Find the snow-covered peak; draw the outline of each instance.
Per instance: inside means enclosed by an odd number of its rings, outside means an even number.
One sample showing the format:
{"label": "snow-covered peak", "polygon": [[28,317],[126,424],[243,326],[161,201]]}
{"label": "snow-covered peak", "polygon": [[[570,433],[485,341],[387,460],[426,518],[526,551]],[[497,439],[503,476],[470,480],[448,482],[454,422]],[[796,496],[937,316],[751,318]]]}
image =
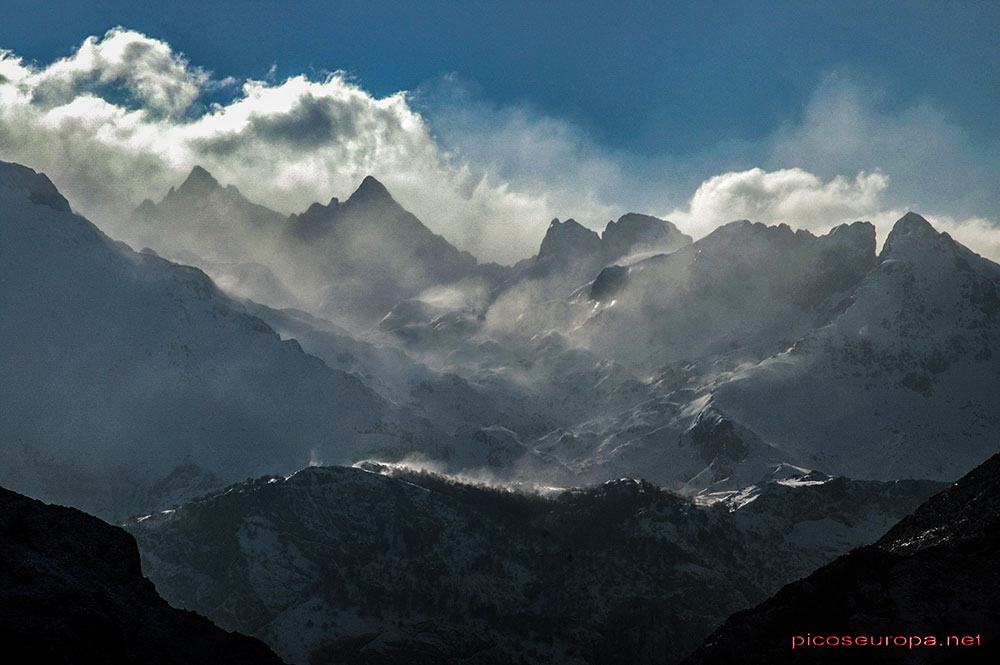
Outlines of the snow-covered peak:
{"label": "snow-covered peak", "polygon": [[916,213],[909,212],[894,224],[893,228],[887,237],[882,251],[879,257],[881,261],[890,260],[918,261],[929,252],[948,251],[956,249],[956,244],[948,235],[937,232],[928,221]]}
{"label": "snow-covered peak", "polygon": [[62,212],[70,212],[70,207],[67,201],[59,192],[47,176],[22,165],[0,161],[0,199],[8,195],[27,197],[31,202],[41,204]]}
{"label": "snow-covered peak", "polygon": [[894,224],[892,233],[903,235],[914,235],[918,234],[928,236],[936,236],[938,234],[927,220],[918,214],[911,211],[909,211]]}

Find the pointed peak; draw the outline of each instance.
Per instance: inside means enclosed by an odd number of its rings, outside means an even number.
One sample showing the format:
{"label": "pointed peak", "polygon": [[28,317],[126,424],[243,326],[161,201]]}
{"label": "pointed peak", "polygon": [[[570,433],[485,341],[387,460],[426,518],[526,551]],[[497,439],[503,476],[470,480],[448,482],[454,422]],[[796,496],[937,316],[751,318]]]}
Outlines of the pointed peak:
{"label": "pointed peak", "polygon": [[882,260],[895,258],[904,259],[916,256],[914,252],[925,252],[932,248],[943,251],[954,252],[959,250],[970,251],[957,243],[947,233],[940,233],[923,217],[913,212],[909,212],[896,222],[886,238],[882,251],[879,256]]}
{"label": "pointed peak", "polygon": [[199,165],[195,165],[192,169],[188,177],[188,180],[211,182],[212,183],[218,184],[215,178],[204,168]]}
{"label": "pointed peak", "polygon": [[889,256],[893,247],[902,243],[918,240],[931,240],[941,236],[925,218],[913,212],[908,212],[894,224],[886,239],[882,255]]}
{"label": "pointed peak", "polygon": [[133,213],[136,215],[142,217],[151,217],[156,215],[156,205],[150,198],[145,198]]}
{"label": "pointed peak", "polygon": [[907,213],[894,224],[891,233],[905,235],[939,235],[927,220],[918,214],[911,211]]}
{"label": "pointed peak", "polygon": [[204,192],[220,188],[220,184],[207,170],[200,166],[196,165],[192,169],[188,176],[178,190],[193,192]]}
{"label": "pointed peak", "polygon": [[348,202],[358,203],[359,202],[394,201],[392,197],[384,185],[371,175],[367,175],[363,180],[357,189],[349,198]]}
{"label": "pointed peak", "polygon": [[653,216],[631,212],[620,217],[617,222],[609,221],[601,237],[605,247],[605,257],[610,262],[636,251],[652,251],[671,252],[692,242],[692,238],[682,233],[673,223]]}

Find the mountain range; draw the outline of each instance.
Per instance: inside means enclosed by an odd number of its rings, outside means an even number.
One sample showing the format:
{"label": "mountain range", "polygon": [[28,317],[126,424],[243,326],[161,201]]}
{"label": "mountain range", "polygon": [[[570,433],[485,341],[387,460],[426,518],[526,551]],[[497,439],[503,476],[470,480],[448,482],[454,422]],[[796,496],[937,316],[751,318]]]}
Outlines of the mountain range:
{"label": "mountain range", "polygon": [[0,370],[4,416],[0,426],[4,452],[0,468],[0,484],[46,500],[70,504],[110,518],[153,508],[174,492],[205,491],[205,482],[222,484],[276,469],[296,470],[317,459],[346,462],[403,444],[408,452],[421,445],[420,435],[433,429],[380,397],[351,374],[331,369],[291,340],[282,340],[269,326],[219,290],[202,271],[128,249],[73,212],[46,177],[14,164],[0,164],[0,224],[4,241],[0,246],[0,340],[5,358]]}
{"label": "mountain range", "polygon": [[[158,203],[143,202],[126,225],[127,246],[76,213],[47,177],[22,165],[0,165],[0,485],[127,524],[139,543],[144,569],[167,600],[264,640],[290,662],[676,662],[731,613],[761,602],[783,585],[876,538],[931,494],[997,452],[1000,424],[1000,269],[911,212],[898,220],[879,252],[872,224],[841,224],[824,235],[743,221],[732,222],[695,241],[666,220],[630,212],[597,233],[574,221],[552,221],[536,255],[509,267],[478,263],[405,210],[375,178],[366,178],[352,197],[286,216],[253,203],[199,167]],[[906,544],[898,538],[874,546],[896,557]]]}
{"label": "mountain range", "polygon": [[[197,491],[265,472],[290,472],[311,461],[349,463],[370,457],[394,462],[416,453],[448,471],[569,485],[637,475],[682,492],[735,490],[770,477],[782,464],[856,478],[954,478],[994,451],[1000,422],[1000,361],[990,350],[1000,342],[1000,267],[977,256],[912,213],[900,220],[877,255],[873,227],[862,222],[837,227],[825,236],[746,222],[730,223],[694,243],[667,222],[633,214],[609,224],[602,237],[571,221],[552,223],[537,256],[510,269],[492,289],[478,285],[476,298],[462,298],[462,285],[446,281],[429,288],[459,291],[458,297],[413,296],[392,307],[379,325],[360,333],[298,310],[271,308],[225,294],[203,273],[118,244],[76,215],[44,176],[6,164],[3,256],[5,316],[0,333],[11,358],[0,374],[11,417],[5,422],[9,448],[22,451],[1,469],[11,487],[118,516],[156,506],[129,489],[96,490],[86,474],[127,475],[153,487],[182,467]],[[181,243],[189,226],[232,253],[212,258],[236,262],[237,244],[224,240],[241,228],[267,229],[279,243],[316,243],[330,235],[341,245],[358,228],[393,229],[401,243],[378,245],[381,265],[410,261],[422,237],[437,266],[481,268],[400,208],[373,178],[349,199],[282,222],[198,168],[159,205],[145,205],[146,222],[182,229],[165,235]],[[368,256],[358,237],[349,254]],[[201,481],[191,481],[192,465],[204,471]],[[76,498],[74,492],[105,495]]]}
{"label": "mountain range", "polygon": [[403,467],[362,463],[358,468],[313,467],[287,477],[271,476],[241,483],[172,510],[141,517],[125,525],[140,543],[144,569],[171,604],[204,614],[223,627],[260,637],[290,662],[299,664],[382,663],[671,663],[692,649],[725,617],[764,598],[787,580],[796,579],[854,546],[869,542],[941,486],[930,481],[872,482],[813,476],[771,481],[706,505],[672,494],[647,482],[621,479],[590,488],[544,494],[473,485]]}

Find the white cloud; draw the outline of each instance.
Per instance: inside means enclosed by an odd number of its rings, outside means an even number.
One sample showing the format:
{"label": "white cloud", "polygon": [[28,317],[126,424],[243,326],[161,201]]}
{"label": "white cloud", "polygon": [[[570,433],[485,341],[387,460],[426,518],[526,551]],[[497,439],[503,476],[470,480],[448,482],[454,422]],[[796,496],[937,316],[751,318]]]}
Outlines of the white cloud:
{"label": "white cloud", "polygon": [[103,95],[121,93],[131,97],[150,113],[171,116],[180,116],[190,108],[210,78],[203,70],[190,67],[185,58],[173,53],[168,44],[132,31],[117,28],[111,30],[102,38],[88,37],[72,56],[61,59],[38,71],[27,71],[19,82],[30,91],[33,103],[44,108],[62,106],[85,94]]}
{"label": "white cloud", "polygon": [[983,256],[996,262],[1000,262],[1000,229],[995,222],[981,217],[973,217],[965,219],[956,219],[943,215],[926,215],[927,220],[939,231],[947,233],[960,243],[972,249]]}
{"label": "white cloud", "polygon": [[786,223],[793,227],[825,232],[833,225],[871,215],[879,211],[879,195],[888,185],[888,178],[880,173],[859,173],[852,182],[838,176],[825,183],[812,173],[796,168],[767,172],[759,168],[728,173],[712,177],[701,184],[685,209],[676,209],[667,216],[683,229],[697,236],[703,236],[721,224],[738,219],[748,219],[769,224]]}

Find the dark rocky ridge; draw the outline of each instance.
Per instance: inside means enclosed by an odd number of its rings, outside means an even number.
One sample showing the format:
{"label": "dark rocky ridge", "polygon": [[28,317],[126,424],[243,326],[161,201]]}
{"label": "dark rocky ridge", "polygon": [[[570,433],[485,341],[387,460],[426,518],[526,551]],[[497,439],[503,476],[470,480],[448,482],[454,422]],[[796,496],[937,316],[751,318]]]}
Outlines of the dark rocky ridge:
{"label": "dark rocky ridge", "polygon": [[625,479],[548,498],[464,484],[430,474],[370,465],[367,469],[332,467],[309,468],[294,475],[248,481],[164,515],[156,515],[127,525],[142,545],[146,570],[173,603],[208,613],[219,625],[260,636],[292,663],[331,663],[628,663],[633,665],[674,662],[694,646],[729,609],[745,606],[833,556],[822,544],[802,542],[789,534],[794,525],[843,521],[845,538],[876,516],[905,514],[938,485],[926,482],[858,483],[841,479],[806,487],[766,486],[758,500],[774,506],[775,519],[758,511],[699,506],[645,482]]}
{"label": "dark rocky ridge", "polygon": [[157,594],[153,584],[142,576],[136,541],[124,531],[74,509],[48,505],[0,488],[0,635],[5,663],[58,665],[83,663],[173,665],[199,663],[280,665],[281,661],[269,648],[256,639],[224,631],[193,612],[173,609]]}
{"label": "dark rocky ridge", "polygon": [[[696,651],[683,662],[687,665],[742,663],[825,663],[829,662],[906,663],[995,662],[1000,652],[1000,574],[995,566],[1000,557],[1000,454],[995,456],[925,503],[912,515],[902,520],[875,544],[851,552],[803,579],[787,586],[763,604],[732,616]],[[790,649],[792,635],[934,636],[939,642],[950,636],[980,636],[980,644],[961,647],[828,647]]]}

